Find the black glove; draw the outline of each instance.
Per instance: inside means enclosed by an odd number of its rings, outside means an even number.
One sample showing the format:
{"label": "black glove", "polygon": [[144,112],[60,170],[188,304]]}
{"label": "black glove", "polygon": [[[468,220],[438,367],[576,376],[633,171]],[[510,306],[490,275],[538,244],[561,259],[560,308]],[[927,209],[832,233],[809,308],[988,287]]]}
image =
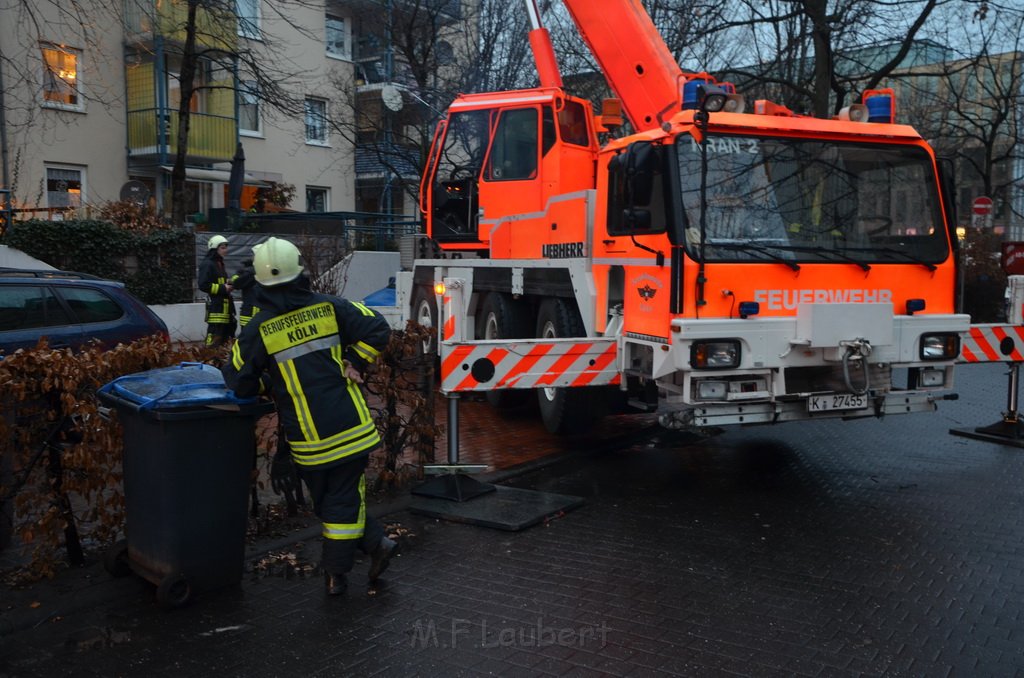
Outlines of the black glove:
{"label": "black glove", "polygon": [[293,460],[290,451],[278,451],[272,460],[270,473],[271,481],[271,486],[274,492],[279,495],[292,493],[295,489],[296,485],[296,477]]}

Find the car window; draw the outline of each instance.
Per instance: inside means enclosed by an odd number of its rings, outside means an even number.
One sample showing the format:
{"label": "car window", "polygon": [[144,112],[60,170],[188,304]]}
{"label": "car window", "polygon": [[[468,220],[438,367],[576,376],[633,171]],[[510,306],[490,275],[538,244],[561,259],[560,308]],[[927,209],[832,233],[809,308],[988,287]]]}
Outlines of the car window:
{"label": "car window", "polygon": [[73,322],[51,290],[42,287],[27,285],[2,285],[0,289],[0,331],[16,330],[63,325],[69,324]]}
{"label": "car window", "polygon": [[78,318],[78,322],[85,324],[113,321],[119,319],[123,314],[121,307],[112,299],[99,290],[87,288],[65,286],[59,291],[66,302]]}

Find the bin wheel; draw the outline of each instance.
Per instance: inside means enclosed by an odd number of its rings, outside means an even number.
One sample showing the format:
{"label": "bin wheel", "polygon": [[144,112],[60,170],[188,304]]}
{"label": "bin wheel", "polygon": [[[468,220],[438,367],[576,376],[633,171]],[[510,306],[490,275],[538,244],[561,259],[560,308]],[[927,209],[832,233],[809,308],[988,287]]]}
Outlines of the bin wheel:
{"label": "bin wheel", "polygon": [[171,609],[180,607],[184,605],[189,601],[192,592],[191,586],[186,578],[182,575],[176,573],[167,576],[158,585],[156,592],[156,598],[159,605],[166,609]]}
{"label": "bin wheel", "polygon": [[114,577],[118,578],[126,576],[131,572],[128,555],[128,545],[126,541],[122,540],[115,543],[106,550],[103,556],[103,565],[107,572]]}

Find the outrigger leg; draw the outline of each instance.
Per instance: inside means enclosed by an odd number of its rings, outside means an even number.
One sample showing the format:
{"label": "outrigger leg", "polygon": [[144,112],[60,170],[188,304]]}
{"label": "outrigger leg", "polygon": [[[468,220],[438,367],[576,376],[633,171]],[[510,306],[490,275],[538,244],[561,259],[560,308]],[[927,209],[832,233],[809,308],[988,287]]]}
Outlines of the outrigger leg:
{"label": "outrigger leg", "polygon": [[410,490],[412,494],[449,500],[459,502],[467,501],[483,494],[495,491],[495,485],[476,480],[467,474],[483,472],[488,468],[484,464],[459,464],[459,442],[458,393],[447,393],[448,405],[448,441],[447,464],[423,465],[424,474],[437,476]]}
{"label": "outrigger leg", "polygon": [[1007,411],[1003,413],[1002,420],[990,425],[971,429],[950,429],[951,434],[1008,445],[1024,448],[1024,424],[1021,420],[1018,410],[1018,394],[1020,363],[1015,362],[1010,364],[1007,403]]}

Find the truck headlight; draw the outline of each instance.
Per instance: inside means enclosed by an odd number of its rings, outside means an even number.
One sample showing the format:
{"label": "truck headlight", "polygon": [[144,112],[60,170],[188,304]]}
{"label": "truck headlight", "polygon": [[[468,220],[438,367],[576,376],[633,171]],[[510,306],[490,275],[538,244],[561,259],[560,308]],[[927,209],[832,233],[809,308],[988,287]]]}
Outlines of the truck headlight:
{"label": "truck headlight", "polygon": [[957,358],[960,353],[960,336],[956,333],[935,333],[922,335],[920,343],[920,359],[925,360],[949,360]]}
{"label": "truck headlight", "polygon": [[690,348],[690,365],[696,369],[726,369],[738,367],[740,363],[740,342],[736,340],[712,340],[708,341],[695,341]]}

